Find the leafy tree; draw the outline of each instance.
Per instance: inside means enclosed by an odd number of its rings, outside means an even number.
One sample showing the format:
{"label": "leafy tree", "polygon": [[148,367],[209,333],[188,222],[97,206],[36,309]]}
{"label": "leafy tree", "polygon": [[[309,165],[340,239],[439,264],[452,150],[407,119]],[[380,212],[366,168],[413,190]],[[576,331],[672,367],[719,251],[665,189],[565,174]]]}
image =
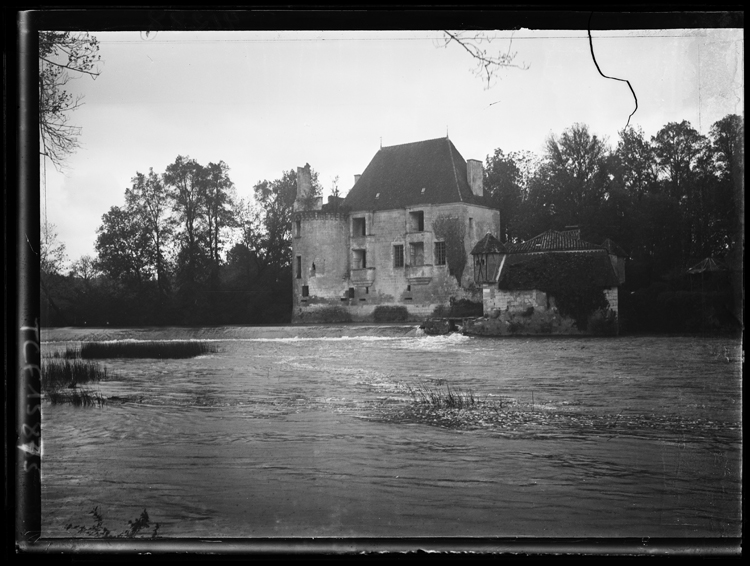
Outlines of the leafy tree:
{"label": "leafy tree", "polygon": [[490,197],[493,206],[499,210],[501,215],[501,241],[511,241],[518,235],[514,232],[519,204],[523,201],[522,174],[513,154],[505,155],[502,150],[498,148],[493,155],[487,157],[484,178],[484,186]]}
{"label": "leafy tree", "polygon": [[706,146],[706,139],[693,129],[689,122],[684,120],[679,123],[671,122],[662,128],[652,139],[656,160],[659,168],[660,180],[664,190],[671,198],[682,199],[689,193],[693,174],[697,165],[699,156]]}
{"label": "leafy tree", "polygon": [[236,226],[232,207],[234,186],[228,175],[229,167],[221,160],[219,163],[209,163],[205,170],[205,206],[209,255],[212,265],[212,280],[218,285],[218,268],[221,262],[220,254],[222,247],[222,233],[225,229]]}
{"label": "leafy tree", "polygon": [[[259,235],[255,250],[262,269],[273,266],[276,270],[291,267],[291,260],[292,216],[294,203],[297,195],[297,175],[294,170],[284,171],[281,178],[270,182],[266,180],[257,183],[254,188],[254,192],[257,209],[256,216],[258,221]],[[311,173],[312,189],[309,196],[313,198],[322,192],[317,173],[313,171]]]}
{"label": "leafy tree", "polygon": [[135,208],[113,206],[102,218],[102,225],[98,228],[95,246],[98,257],[97,266],[113,280],[120,280],[128,284],[139,286],[144,282],[150,279],[153,253],[152,243],[148,233],[145,228],[143,218]]}
{"label": "leafy tree", "polygon": [[151,167],[147,176],[138,171],[131,181],[131,187],[127,189],[125,195],[127,208],[140,217],[142,227],[150,242],[149,251],[149,260],[155,271],[159,289],[162,295],[167,295],[170,288],[168,275],[169,271],[169,262],[167,256],[167,252],[174,229],[174,224],[169,215],[170,209],[170,196],[160,176],[155,173]]}
{"label": "leafy tree", "polygon": [[628,127],[620,131],[620,138],[614,156],[614,162],[611,168],[619,184],[627,191],[639,200],[646,194],[655,189],[657,174],[654,151],[649,142],[645,137],[641,128]]}
{"label": "leafy tree", "polygon": [[58,169],[62,166],[64,159],[78,147],[79,128],[68,123],[69,113],[81,105],[82,96],[74,97],[65,87],[71,78],[87,75],[95,79],[100,74],[97,65],[100,60],[98,39],[85,32],[40,31],[39,36],[39,114],[40,154],[48,158]]}

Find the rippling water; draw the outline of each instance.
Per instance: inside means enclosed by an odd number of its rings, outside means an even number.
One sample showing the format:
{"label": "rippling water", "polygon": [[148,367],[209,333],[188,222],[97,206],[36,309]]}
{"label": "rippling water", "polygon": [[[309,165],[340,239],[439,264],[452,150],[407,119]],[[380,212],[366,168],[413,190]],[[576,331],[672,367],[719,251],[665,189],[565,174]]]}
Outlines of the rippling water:
{"label": "rippling water", "polygon": [[[90,510],[98,505],[108,529],[120,531],[145,508],[164,537],[368,536],[715,537],[741,535],[741,343],[730,338],[656,337],[509,339],[419,336],[414,326],[334,327],[162,329],[58,329],[43,331],[43,355],[81,340],[201,339],[213,341],[220,351],[188,360],[103,360],[112,376],[96,387],[110,400],[102,409],[43,404],[43,528],[45,537],[70,536],[67,524],[92,525]],[[458,411],[445,416],[416,412],[408,388],[421,385],[467,389],[495,412]]]}

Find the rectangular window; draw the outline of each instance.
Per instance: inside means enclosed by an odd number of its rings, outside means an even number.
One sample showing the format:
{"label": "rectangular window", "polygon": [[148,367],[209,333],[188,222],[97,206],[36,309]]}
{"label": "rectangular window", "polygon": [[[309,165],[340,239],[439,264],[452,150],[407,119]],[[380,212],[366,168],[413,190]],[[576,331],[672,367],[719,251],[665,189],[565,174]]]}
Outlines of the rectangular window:
{"label": "rectangular window", "polygon": [[421,242],[410,244],[410,266],[420,266],[424,265],[424,244]]}
{"label": "rectangular window", "polygon": [[351,287],[353,288],[349,288],[348,293],[349,298],[351,299],[355,298],[355,288]]}
{"label": "rectangular window", "polygon": [[366,220],[363,216],[359,218],[352,218],[352,235],[355,237],[362,236],[366,236]]}
{"label": "rectangular window", "polygon": [[301,256],[296,256],[296,278],[301,280],[302,276],[302,260]]}
{"label": "rectangular window", "polygon": [[424,211],[414,211],[409,213],[409,218],[410,222],[409,229],[410,232],[420,232],[424,231]]}
{"label": "rectangular window", "polygon": [[309,286],[305,285],[303,285],[302,288],[302,297],[309,297]]}
{"label": "rectangular window", "polygon": [[445,242],[435,242],[435,252],[434,257],[435,265],[446,265],[446,246]]}
{"label": "rectangular window", "polygon": [[395,268],[399,268],[404,267],[404,245],[394,245],[393,249],[394,265]]}
{"label": "rectangular window", "polygon": [[301,237],[301,221],[296,219],[295,223],[294,236],[297,238]]}

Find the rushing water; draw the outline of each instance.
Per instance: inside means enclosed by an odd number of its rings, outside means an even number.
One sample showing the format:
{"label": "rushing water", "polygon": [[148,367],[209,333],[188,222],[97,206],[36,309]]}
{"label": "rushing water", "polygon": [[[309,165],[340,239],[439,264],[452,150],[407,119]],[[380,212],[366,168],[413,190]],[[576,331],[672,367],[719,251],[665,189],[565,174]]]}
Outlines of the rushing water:
{"label": "rushing water", "polygon": [[[117,533],[145,508],[163,537],[373,536],[714,537],[741,536],[741,344],[737,339],[696,337],[543,338],[525,339],[420,336],[416,327],[326,327],[163,329],[59,329],[43,331],[43,355],[81,340],[201,339],[213,341],[219,352],[187,360],[103,360],[112,376],[95,387],[110,401],[101,408],[43,404],[43,528],[45,537],[71,536],[66,524],[92,525],[91,509],[97,505],[107,527]],[[470,389],[487,409],[454,411],[447,415],[416,410],[408,387],[422,386]]]}

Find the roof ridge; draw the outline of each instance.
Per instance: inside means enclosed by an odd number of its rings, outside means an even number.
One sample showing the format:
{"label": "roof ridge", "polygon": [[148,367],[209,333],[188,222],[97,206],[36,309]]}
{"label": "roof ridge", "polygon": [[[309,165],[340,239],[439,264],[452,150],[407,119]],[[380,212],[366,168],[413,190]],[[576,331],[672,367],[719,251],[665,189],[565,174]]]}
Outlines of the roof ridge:
{"label": "roof ridge", "polygon": [[452,147],[453,145],[448,138],[444,138],[448,143],[448,148],[451,159],[451,164],[454,174],[454,178],[456,183],[456,187],[459,198],[459,202],[463,202],[460,188],[458,180],[458,176],[456,171],[455,162],[453,158],[453,154]]}
{"label": "roof ridge", "polygon": [[383,146],[379,149],[388,149],[400,147],[410,145],[419,144],[423,143],[443,140],[448,138],[433,138],[431,139],[414,141],[412,142],[408,142],[400,144],[396,144],[388,146]]}

